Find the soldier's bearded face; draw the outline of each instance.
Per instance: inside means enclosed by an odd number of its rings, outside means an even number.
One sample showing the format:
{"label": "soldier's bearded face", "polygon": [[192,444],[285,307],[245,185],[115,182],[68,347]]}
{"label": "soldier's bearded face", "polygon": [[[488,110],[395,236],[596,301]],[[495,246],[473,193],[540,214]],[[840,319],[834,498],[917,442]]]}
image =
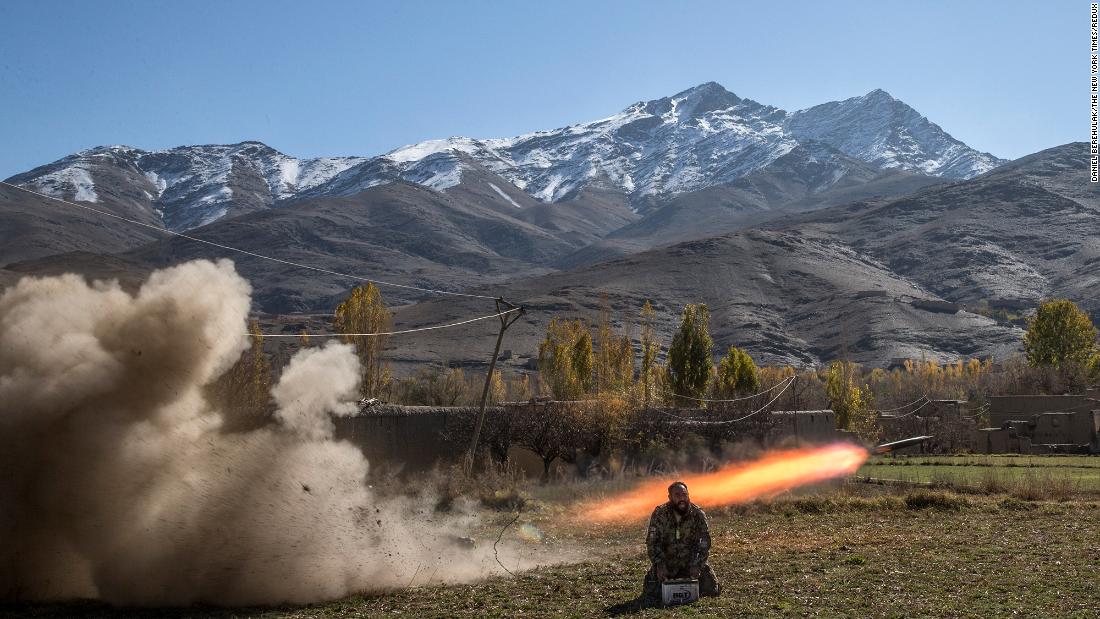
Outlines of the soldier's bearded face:
{"label": "soldier's bearded face", "polygon": [[677,486],[669,491],[669,502],[673,505],[675,509],[681,513],[686,513],[690,504],[688,491],[680,486]]}

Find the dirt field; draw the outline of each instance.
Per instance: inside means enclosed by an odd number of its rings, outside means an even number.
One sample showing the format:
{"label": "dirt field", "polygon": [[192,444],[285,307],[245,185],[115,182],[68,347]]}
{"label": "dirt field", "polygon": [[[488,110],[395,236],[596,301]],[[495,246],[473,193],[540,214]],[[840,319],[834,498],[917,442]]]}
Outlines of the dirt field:
{"label": "dirt field", "polygon": [[[634,603],[646,566],[643,542],[645,522],[608,526],[579,526],[563,523],[572,497],[593,495],[607,486],[552,486],[531,488],[532,504],[503,535],[532,557],[582,551],[580,562],[497,577],[472,585],[419,584],[410,589],[361,596],[310,607],[229,610],[208,608],[123,610],[88,602],[0,608],[0,616],[71,617],[505,617],[693,616],[782,617],[999,617],[1026,616],[1094,618],[1100,616],[1100,504],[1089,491],[1055,500],[1024,500],[1010,492],[972,493],[849,482],[800,496],[783,496],[771,502],[709,512],[714,542],[711,563],[723,583],[723,597],[672,610],[638,609]],[[490,512],[476,539],[490,546],[502,527],[514,517],[514,513]],[[978,469],[992,466],[929,464],[875,464],[873,470]],[[1055,471],[1095,467],[1100,460],[1039,459]],[[520,532],[539,531],[544,537],[538,542]],[[994,459],[997,469],[1029,468],[1007,467]],[[503,554],[506,567],[515,557]]]}

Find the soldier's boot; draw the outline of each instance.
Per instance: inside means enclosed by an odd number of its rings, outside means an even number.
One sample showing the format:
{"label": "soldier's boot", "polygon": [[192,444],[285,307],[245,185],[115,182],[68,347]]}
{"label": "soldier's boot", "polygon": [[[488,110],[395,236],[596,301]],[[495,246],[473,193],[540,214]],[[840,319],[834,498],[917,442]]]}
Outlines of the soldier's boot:
{"label": "soldier's boot", "polygon": [[719,597],[721,590],[720,585],[713,570],[708,564],[704,564],[701,569],[699,581],[699,589],[701,597]]}
{"label": "soldier's boot", "polygon": [[651,566],[644,578],[643,587],[643,592],[640,600],[643,607],[656,607],[660,606],[662,601],[661,590],[661,586],[655,572],[655,568]]}

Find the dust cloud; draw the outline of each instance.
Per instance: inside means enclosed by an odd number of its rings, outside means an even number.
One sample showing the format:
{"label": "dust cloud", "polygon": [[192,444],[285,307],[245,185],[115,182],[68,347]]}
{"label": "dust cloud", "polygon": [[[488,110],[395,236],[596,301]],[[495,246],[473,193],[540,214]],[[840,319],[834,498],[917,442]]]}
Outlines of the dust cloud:
{"label": "dust cloud", "polygon": [[431,498],[385,498],[371,491],[368,464],[356,446],[333,439],[332,415],[354,414],[360,368],[351,348],[339,343],[303,350],[292,359],[272,392],[277,406],[272,424],[247,432],[222,432],[225,415],[204,398],[204,388],[229,368],[249,345],[246,327],[251,290],[228,260],[191,262],[156,272],[132,295],[113,282],[88,283],[78,275],[24,279],[0,295],[0,599],[94,598],[125,605],[173,605],[199,602],[226,605],[301,603],[336,598],[356,592],[416,583],[472,580],[490,572],[491,552],[469,549],[456,542],[475,518],[471,512],[434,513]]}

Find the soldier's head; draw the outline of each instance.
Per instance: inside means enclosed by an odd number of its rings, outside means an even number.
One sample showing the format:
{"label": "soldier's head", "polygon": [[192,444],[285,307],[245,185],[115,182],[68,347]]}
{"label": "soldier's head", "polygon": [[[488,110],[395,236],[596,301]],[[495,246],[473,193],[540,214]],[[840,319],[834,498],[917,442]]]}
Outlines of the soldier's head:
{"label": "soldier's head", "polygon": [[668,486],[668,492],[669,502],[675,509],[681,513],[686,513],[689,507],[690,503],[689,495],[687,485],[681,481],[677,481]]}

